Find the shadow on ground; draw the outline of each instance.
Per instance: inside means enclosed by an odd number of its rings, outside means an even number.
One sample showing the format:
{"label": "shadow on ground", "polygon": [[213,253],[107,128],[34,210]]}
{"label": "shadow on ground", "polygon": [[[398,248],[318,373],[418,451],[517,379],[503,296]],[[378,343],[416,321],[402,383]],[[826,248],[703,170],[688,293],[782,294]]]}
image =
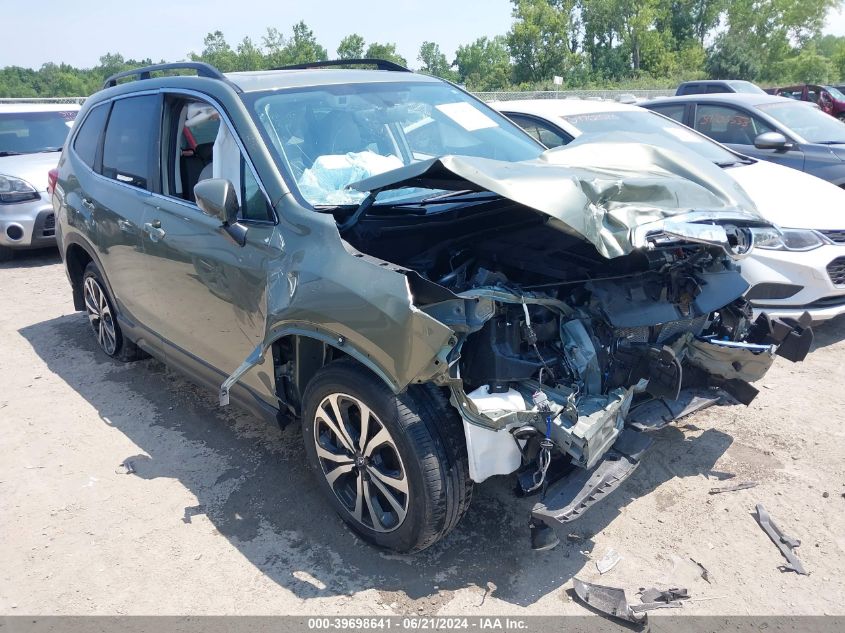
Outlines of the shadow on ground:
{"label": "shadow on ground", "polygon": [[0,263],[0,269],[6,269],[15,268],[19,269],[30,268],[36,268],[60,263],[61,259],[58,249],[53,247],[15,251],[13,259],[9,261]]}
{"label": "shadow on ground", "polygon": [[[180,519],[189,524],[196,515],[206,514],[216,528],[260,571],[301,598],[355,593],[367,589],[378,589],[384,602],[406,613],[423,605],[429,614],[452,597],[450,591],[477,586],[480,602],[488,592],[509,603],[526,607],[565,584],[588,560],[578,551],[592,549],[591,537],[606,527],[631,500],[653,490],[670,479],[708,474],[733,441],[729,435],[711,429],[689,438],[679,428],[668,427],[655,436],[656,446],[636,473],[623,486],[562,532],[579,534],[583,540],[564,542],[553,551],[537,554],[528,548],[527,517],[532,500],[513,498],[510,478],[498,477],[476,487],[471,510],[453,533],[430,549],[411,557],[380,552],[359,541],[329,509],[304,464],[298,427],[279,430],[233,410],[217,408],[213,395],[197,389],[153,359],[125,366],[106,358],[96,347],[84,317],[76,313],[36,324],[19,330],[47,365],[95,408],[104,422],[118,429],[144,451],[144,455],[114,455],[115,466],[128,459],[138,478],[176,478],[198,498],[198,505],[186,508]],[[124,404],[126,397],[149,404],[149,416],[139,416]]]}

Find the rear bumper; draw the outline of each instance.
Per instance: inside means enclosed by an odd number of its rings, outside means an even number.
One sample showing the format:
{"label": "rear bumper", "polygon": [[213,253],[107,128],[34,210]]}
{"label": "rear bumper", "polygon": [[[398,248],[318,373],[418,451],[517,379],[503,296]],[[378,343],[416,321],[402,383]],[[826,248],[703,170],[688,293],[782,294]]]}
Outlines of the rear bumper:
{"label": "rear bumper", "polygon": [[56,245],[55,213],[51,202],[46,192],[41,192],[40,199],[22,203],[0,205],[0,246],[18,249],[43,248]]}
{"label": "rear bumper", "polygon": [[[834,261],[845,256],[845,245],[826,245],[808,252],[769,251],[762,249],[755,249],[750,257],[743,261],[741,267],[742,276],[752,285],[748,295],[756,314],[764,312],[773,317],[798,319],[805,311],[809,313],[814,321],[823,321],[845,313],[845,284],[835,283],[829,274],[828,267]],[[783,298],[771,298],[755,297],[754,288],[760,284],[795,288],[791,295]]]}

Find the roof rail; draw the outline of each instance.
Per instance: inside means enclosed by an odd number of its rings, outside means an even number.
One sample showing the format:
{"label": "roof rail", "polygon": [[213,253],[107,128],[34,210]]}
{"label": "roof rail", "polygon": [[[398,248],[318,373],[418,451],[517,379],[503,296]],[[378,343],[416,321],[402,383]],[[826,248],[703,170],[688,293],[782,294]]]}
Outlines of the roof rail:
{"label": "roof rail", "polygon": [[174,63],[164,63],[123,71],[112,75],[106,79],[103,85],[103,89],[116,86],[119,79],[137,76],[138,80],[150,79],[153,72],[172,70],[195,70],[199,77],[211,78],[230,82],[218,69],[211,65],[203,62],[176,62]]}
{"label": "roof rail", "polygon": [[359,65],[366,65],[375,66],[377,70],[403,72],[412,72],[411,70],[397,63],[391,61],[373,58],[357,58],[353,59],[343,59],[323,61],[319,61],[283,66],[271,70],[301,70],[319,68]]}

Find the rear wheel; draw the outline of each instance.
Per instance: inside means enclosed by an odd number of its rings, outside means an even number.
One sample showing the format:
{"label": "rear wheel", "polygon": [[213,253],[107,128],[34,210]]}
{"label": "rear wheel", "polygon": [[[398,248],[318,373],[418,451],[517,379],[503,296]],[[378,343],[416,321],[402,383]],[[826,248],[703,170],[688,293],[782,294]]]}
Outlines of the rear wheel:
{"label": "rear wheel", "polygon": [[83,277],[83,294],[86,312],[98,344],[102,350],[109,356],[124,361],[132,361],[141,357],[142,353],[137,346],[123,336],[117,320],[113,302],[108,293],[99,270],[94,262],[90,262],[86,267]]}
{"label": "rear wheel", "polygon": [[351,361],[337,361],[320,370],[305,390],[302,426],[307,458],[320,486],[341,518],[368,542],[400,552],[420,551],[438,541],[455,526],[469,505],[472,483],[468,475],[468,465],[461,421],[439,392],[432,387],[413,386],[404,394],[397,396],[382,382]]}

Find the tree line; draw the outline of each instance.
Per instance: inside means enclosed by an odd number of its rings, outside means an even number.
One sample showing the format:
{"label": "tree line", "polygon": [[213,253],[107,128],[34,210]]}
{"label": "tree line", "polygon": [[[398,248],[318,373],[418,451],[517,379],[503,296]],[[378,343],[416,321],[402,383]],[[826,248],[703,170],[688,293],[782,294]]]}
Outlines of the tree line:
{"label": "tree line", "polygon": [[[512,0],[512,27],[506,34],[480,38],[460,46],[450,60],[435,41],[424,41],[415,60],[404,59],[393,42],[368,42],[356,32],[343,38],[332,57],[343,59],[367,57],[385,59],[460,83],[474,91],[552,89],[555,77],[562,77],[562,88],[637,87],[671,87],[684,80],[703,78],[745,79],[768,85],[804,82],[829,83],[845,79],[845,37],[821,34],[827,12],[840,8],[844,0]],[[201,52],[188,53],[191,60],[209,62],[223,71],[258,70],[330,58],[307,23],[299,21],[288,35],[270,26],[257,41],[247,36],[233,47],[219,30],[206,35]],[[46,63],[38,70],[11,66],[0,69],[0,97],[86,96],[99,89],[106,77],[122,70],[152,63],[152,59],[128,60],[118,53],[107,53],[94,68],[81,69],[62,63]]]}

